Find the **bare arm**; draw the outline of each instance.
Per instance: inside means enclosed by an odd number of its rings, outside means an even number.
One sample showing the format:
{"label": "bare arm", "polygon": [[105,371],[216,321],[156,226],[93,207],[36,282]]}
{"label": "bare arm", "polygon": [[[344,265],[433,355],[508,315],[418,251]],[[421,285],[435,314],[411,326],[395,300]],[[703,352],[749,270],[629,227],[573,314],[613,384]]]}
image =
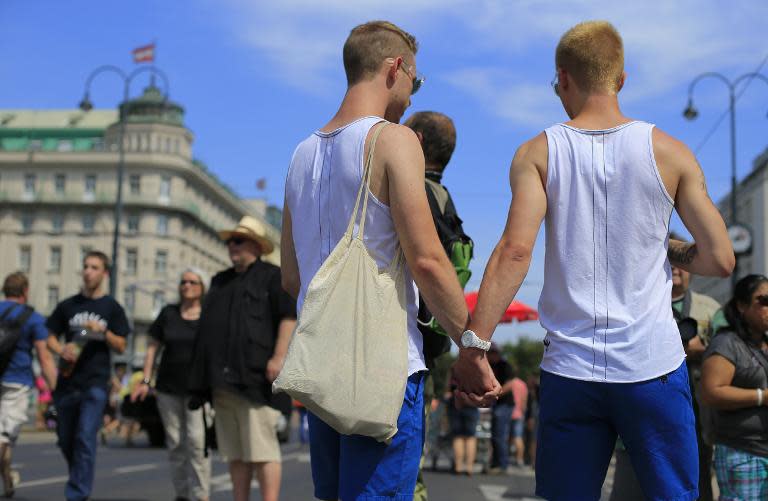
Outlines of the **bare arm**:
{"label": "bare arm", "polygon": [[453,340],[460,346],[460,337],[466,327],[468,315],[466,303],[454,269],[439,241],[428,203],[425,190],[424,159],[421,147],[416,136],[410,129],[400,126],[387,126],[381,134],[375,155],[385,162],[391,212],[397,234],[408,265],[419,288],[431,311]]}
{"label": "bare arm", "polygon": [[287,201],[284,203],[283,216],[283,223],[281,237],[281,280],[283,289],[296,300],[300,291],[300,278],[298,265],[292,233],[292,220]]}
{"label": "bare arm", "polygon": [[[758,395],[756,389],[748,389],[732,386],[733,377],[735,373],[735,367],[732,362],[720,355],[715,354],[708,357],[703,363],[702,370],[701,386],[703,403],[716,409],[733,410],[757,406]],[[768,394],[765,394],[764,406],[768,402]]]}
{"label": "bare arm", "polygon": [[267,365],[267,379],[271,382],[275,380],[282,368],[291,338],[296,325],[296,319],[283,319],[278,326],[278,334],[273,355]]}
{"label": "bare arm", "polygon": [[381,153],[376,155],[385,167],[386,180],[391,212],[395,227],[407,264],[426,303],[441,325],[460,348],[458,358],[453,368],[458,382],[457,402],[464,404],[486,406],[496,401],[500,387],[482,350],[461,348],[461,336],[467,324],[468,312],[463,291],[458,281],[456,273],[439,240],[426,196],[425,185],[425,164],[421,146],[415,134],[405,126],[388,126],[382,131],[376,151]]}
{"label": "bare arm", "polygon": [[54,391],[56,387],[57,377],[57,371],[51,354],[48,348],[47,340],[35,340],[34,345],[43,375],[50,390]]}
{"label": "bare arm", "polygon": [[127,341],[125,337],[119,336],[115,334],[111,331],[107,330],[105,333],[105,340],[108,346],[116,353],[121,354],[125,351],[127,345]]}
{"label": "bare arm", "polygon": [[668,256],[671,263],[692,273],[701,275],[725,277],[730,275],[735,264],[735,258],[723,219],[708,195],[704,174],[694,155],[685,145],[654,127],[653,132],[653,149],[657,164],[664,173],[676,175],[679,180],[675,194],[675,207],[683,222],[693,237],[694,243],[670,241]]}
{"label": "bare arm", "polygon": [[[156,355],[160,347],[160,343],[155,338],[150,338],[147,346],[143,368],[144,380],[150,381],[152,378]],[[148,384],[136,384],[133,389],[130,396],[131,401],[144,400],[149,393],[150,389]]]}
{"label": "bare arm", "polygon": [[470,327],[483,339],[489,340],[504,312],[517,293],[529,269],[533,247],[540,227],[547,210],[547,198],[539,168],[547,163],[547,145],[546,138],[543,133],[521,146],[514,157],[510,171],[510,182],[513,195],[509,210],[505,229],[488,262],[481,285],[477,304]]}

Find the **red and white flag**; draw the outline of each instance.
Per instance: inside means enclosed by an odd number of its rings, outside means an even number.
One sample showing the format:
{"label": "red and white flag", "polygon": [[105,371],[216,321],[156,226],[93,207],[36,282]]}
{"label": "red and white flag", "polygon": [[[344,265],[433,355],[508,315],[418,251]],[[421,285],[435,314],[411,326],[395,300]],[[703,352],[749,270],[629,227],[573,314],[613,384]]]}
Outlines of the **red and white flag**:
{"label": "red and white flag", "polygon": [[132,51],[134,63],[150,62],[154,62],[155,50],[155,44],[154,43],[137,48]]}

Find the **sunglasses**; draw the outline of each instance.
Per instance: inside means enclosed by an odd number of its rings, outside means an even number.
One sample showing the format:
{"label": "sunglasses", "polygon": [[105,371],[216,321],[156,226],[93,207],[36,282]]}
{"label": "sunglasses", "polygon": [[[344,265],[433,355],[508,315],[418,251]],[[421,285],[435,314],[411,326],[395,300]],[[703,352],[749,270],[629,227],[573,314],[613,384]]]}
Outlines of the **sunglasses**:
{"label": "sunglasses", "polygon": [[556,71],[556,73],[550,84],[555,94],[555,95],[559,97],[559,75]]}
{"label": "sunglasses", "polygon": [[768,295],[760,295],[755,298],[757,303],[758,303],[762,306],[768,306]]}
{"label": "sunglasses", "polygon": [[189,285],[201,285],[201,283],[200,281],[190,280],[181,280],[179,284],[180,286]]}
{"label": "sunglasses", "polygon": [[425,76],[413,73],[413,67],[409,65],[403,61],[401,67],[406,74],[412,78],[412,88],[411,95],[415,94],[421,87],[425,80]]}
{"label": "sunglasses", "polygon": [[245,239],[237,237],[233,237],[226,240],[226,244],[228,245],[232,244],[237,245],[241,245],[245,240]]}

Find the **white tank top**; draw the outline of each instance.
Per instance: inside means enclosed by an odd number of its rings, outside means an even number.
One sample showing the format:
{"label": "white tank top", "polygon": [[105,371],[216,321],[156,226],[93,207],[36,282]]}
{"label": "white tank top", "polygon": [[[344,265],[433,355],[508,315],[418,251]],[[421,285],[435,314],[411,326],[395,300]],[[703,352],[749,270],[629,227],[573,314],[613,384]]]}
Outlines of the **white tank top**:
{"label": "white tank top", "polygon": [[[286,182],[286,203],[291,213],[293,238],[299,269],[301,285],[297,306],[300,313],[309,283],[344,234],[353,211],[364,168],[365,141],[372,126],[385,120],[378,117],[364,117],[331,132],[317,131],[299,145],[293,155]],[[394,257],[399,241],[388,206],[381,202],[371,193],[366,218],[364,242],[381,269],[387,267]],[[422,336],[417,326],[418,291],[407,265],[405,270],[409,347],[409,375],[425,369]]]}
{"label": "white tank top", "polygon": [[667,256],[669,222],[674,204],[664,186],[654,159],[652,144],[652,124],[635,121],[608,130],[582,130],[560,123],[546,130],[548,145],[545,275],[539,306],[541,324],[547,332],[541,369],[569,378],[605,382],[635,382],[648,380],[673,371],[684,361],[685,355],[671,307],[671,271]]}

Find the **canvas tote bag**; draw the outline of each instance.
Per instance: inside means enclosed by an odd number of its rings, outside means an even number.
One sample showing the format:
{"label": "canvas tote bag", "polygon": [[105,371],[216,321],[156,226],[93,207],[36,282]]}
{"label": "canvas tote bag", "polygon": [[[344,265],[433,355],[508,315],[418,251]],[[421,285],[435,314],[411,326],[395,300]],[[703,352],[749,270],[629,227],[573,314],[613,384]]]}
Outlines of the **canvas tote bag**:
{"label": "canvas tote bag", "polygon": [[[310,282],[282,370],[273,384],[273,391],[287,393],[341,434],[357,434],[369,436],[381,442],[388,442],[397,432],[397,420],[402,406],[408,373],[408,342],[404,271],[404,257],[399,244],[391,264],[381,271],[363,241],[368,202],[372,160],[378,135],[386,124],[374,131],[355,205],[346,232]],[[359,231],[354,235],[354,226],[360,208]]]}

